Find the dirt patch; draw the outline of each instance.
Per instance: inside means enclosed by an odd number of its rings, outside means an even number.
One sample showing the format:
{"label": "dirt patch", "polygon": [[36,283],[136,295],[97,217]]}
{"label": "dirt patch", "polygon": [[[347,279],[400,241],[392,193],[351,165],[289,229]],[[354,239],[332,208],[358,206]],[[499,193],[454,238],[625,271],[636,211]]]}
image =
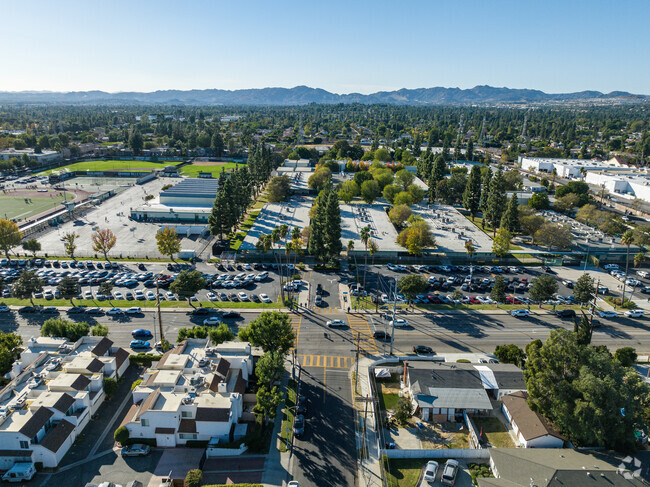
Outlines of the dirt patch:
{"label": "dirt patch", "polygon": [[468,439],[468,430],[462,423],[426,423],[420,422],[419,428],[417,425],[418,421],[412,418],[413,426],[415,426],[414,431],[422,443],[422,448],[429,449],[468,448],[469,444]]}

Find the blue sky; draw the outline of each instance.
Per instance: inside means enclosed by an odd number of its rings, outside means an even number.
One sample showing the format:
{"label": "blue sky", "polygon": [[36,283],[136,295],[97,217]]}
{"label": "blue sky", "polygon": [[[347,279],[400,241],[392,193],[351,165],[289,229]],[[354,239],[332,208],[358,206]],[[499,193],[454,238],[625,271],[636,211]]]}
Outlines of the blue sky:
{"label": "blue sky", "polygon": [[605,92],[616,90],[650,94],[649,31],[650,1],[466,0],[391,1],[333,0],[326,2],[249,0],[222,1],[112,0],[103,2],[60,0],[24,0],[2,4],[3,66],[7,71],[0,76],[0,90],[54,90],[154,91],[160,89],[230,89],[306,85],[341,93],[441,86],[467,88],[483,84],[559,92],[593,89]]}

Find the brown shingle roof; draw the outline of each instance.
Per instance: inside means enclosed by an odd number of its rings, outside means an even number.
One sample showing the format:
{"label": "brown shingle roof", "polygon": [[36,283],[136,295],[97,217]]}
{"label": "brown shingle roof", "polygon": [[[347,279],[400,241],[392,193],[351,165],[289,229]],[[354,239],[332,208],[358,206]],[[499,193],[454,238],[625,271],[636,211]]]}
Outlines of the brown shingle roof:
{"label": "brown shingle roof", "polygon": [[155,434],[174,434],[175,432],[174,428],[157,427],[155,430]]}
{"label": "brown shingle roof", "polygon": [[224,377],[226,376],[230,368],[230,362],[223,358],[220,358],[218,365],[216,369],[216,372]]}
{"label": "brown shingle roof", "polygon": [[52,407],[63,413],[67,412],[70,407],[74,404],[75,400],[72,396],[66,393],[63,393]]}
{"label": "brown shingle roof", "polygon": [[114,342],[104,336],[95,346],[90,352],[97,356],[103,356],[109,351]]}
{"label": "brown shingle roof", "polygon": [[226,408],[206,408],[198,407],[196,414],[196,421],[209,422],[228,422],[230,415],[230,409]]}
{"label": "brown shingle roof", "polygon": [[564,439],[556,429],[542,416],[531,410],[527,402],[528,392],[519,391],[502,397],[503,403],[522,435],[526,441],[548,435],[556,437],[560,439]]}
{"label": "brown shingle roof", "polygon": [[49,431],[40,443],[40,445],[49,450],[56,453],[76,427],[71,423],[65,420],[61,420],[56,426]]}
{"label": "brown shingle roof", "polygon": [[24,435],[31,439],[42,429],[54,413],[49,409],[45,407],[39,407],[25,424],[21,428],[19,432]]}
{"label": "brown shingle roof", "polygon": [[233,391],[240,394],[244,394],[246,389],[246,382],[243,378],[242,374],[242,370],[240,369],[234,386]]}
{"label": "brown shingle roof", "polygon": [[160,394],[160,387],[148,395],[146,399],[140,404],[139,410],[135,419],[138,420],[141,414],[147,411],[154,405],[156,400]]}
{"label": "brown shingle roof", "polygon": [[96,373],[100,372],[103,368],[104,366],[103,362],[102,362],[96,358],[90,362],[86,368],[89,372]]}
{"label": "brown shingle roof", "polygon": [[90,379],[80,374],[77,378],[71,385],[72,388],[78,391],[83,390],[91,383]]}
{"label": "brown shingle roof", "polygon": [[222,377],[216,374],[214,374],[210,384],[209,389],[213,392],[218,393],[218,385],[223,381]]}
{"label": "brown shingle roof", "polygon": [[132,404],[127,413],[121,423],[120,426],[124,426],[134,420],[137,412],[139,408],[139,404]]}
{"label": "brown shingle roof", "polygon": [[196,421],[192,419],[181,419],[178,431],[180,433],[195,433],[197,432],[196,425]]}

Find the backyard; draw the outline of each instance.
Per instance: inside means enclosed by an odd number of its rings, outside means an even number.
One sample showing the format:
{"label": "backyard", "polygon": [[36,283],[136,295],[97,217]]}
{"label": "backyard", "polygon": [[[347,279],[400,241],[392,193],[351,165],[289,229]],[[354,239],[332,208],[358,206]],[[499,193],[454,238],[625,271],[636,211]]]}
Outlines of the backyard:
{"label": "backyard", "polygon": [[516,446],[513,441],[507,429],[499,419],[491,417],[471,417],[476,427],[478,434],[482,436],[483,440],[488,442],[492,447],[509,448],[513,448]]}

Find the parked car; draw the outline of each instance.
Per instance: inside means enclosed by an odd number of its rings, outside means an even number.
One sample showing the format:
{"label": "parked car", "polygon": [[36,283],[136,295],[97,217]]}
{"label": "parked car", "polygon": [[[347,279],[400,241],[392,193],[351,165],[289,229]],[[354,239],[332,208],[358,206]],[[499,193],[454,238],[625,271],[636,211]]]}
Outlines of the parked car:
{"label": "parked car", "polygon": [[442,471],[441,482],[444,485],[448,485],[453,486],[455,483],[459,467],[459,462],[453,459],[449,459],[445,464]]}
{"label": "parked car", "polygon": [[153,337],[153,336],[152,332],[146,329],[137,329],[132,331],[132,337],[135,338],[146,338],[148,339]]}
{"label": "parked car", "polygon": [[264,293],[263,293],[259,295],[260,300],[265,303],[271,303],[272,301],[268,295]]}
{"label": "parked car", "polygon": [[305,424],[304,415],[300,414],[298,414],[295,419],[294,423],[293,432],[295,437],[299,438],[303,436],[305,428]]}
{"label": "parked car", "polygon": [[422,345],[417,345],[413,347],[413,352],[419,355],[422,354],[434,354],[433,350],[431,347]]}
{"label": "parked car", "polygon": [[137,314],[141,314],[142,312],[141,308],[139,307],[130,307],[125,310],[125,313],[128,314],[132,315]]}
{"label": "parked car", "polygon": [[576,315],[575,311],[571,309],[564,309],[556,311],[556,315],[559,317],[563,318],[567,318],[569,317],[574,318]]}
{"label": "parked car", "polygon": [[107,311],[106,312],[107,315],[111,316],[115,316],[122,315],[123,313],[122,309],[113,307]]}
{"label": "parked car", "polygon": [[435,482],[439,466],[439,464],[435,461],[432,460],[427,463],[424,475],[424,480],[428,482]]}
{"label": "parked car", "polygon": [[130,348],[135,350],[136,349],[149,349],[151,344],[147,341],[143,340],[132,340],[130,343]]}
{"label": "parked car", "polygon": [[208,326],[221,324],[221,320],[219,317],[216,316],[207,318],[203,321],[203,325]]}
{"label": "parked car", "polygon": [[599,312],[599,317],[604,318],[615,318],[619,315],[614,311],[608,310],[604,310]]}
{"label": "parked car", "polygon": [[149,445],[141,444],[134,444],[125,446],[121,450],[121,454],[123,457],[128,456],[145,456],[149,454],[151,450]]}

